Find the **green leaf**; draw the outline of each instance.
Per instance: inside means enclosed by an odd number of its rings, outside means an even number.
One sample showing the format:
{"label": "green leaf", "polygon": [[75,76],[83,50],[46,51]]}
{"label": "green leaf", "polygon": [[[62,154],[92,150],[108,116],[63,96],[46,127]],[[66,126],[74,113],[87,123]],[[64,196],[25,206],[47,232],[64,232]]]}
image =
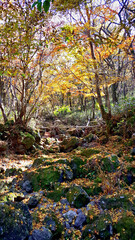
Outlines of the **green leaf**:
{"label": "green leaf", "polygon": [[43,4],[43,7],[46,13],[47,13],[50,7],[50,0],[45,0]]}
{"label": "green leaf", "polygon": [[40,1],[38,1],[37,8],[41,13],[42,10],[42,2]]}
{"label": "green leaf", "polygon": [[34,5],[35,7],[38,3],[38,1],[37,1],[32,4],[32,8],[34,8]]}

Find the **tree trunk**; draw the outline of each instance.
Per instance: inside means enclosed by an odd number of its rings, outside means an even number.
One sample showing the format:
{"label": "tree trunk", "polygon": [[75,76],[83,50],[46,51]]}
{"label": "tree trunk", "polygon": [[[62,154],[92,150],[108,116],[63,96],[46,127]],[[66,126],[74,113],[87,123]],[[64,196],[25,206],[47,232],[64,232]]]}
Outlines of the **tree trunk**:
{"label": "tree trunk", "polygon": [[0,107],[4,121],[4,123],[8,120],[5,112],[4,107],[2,103],[1,96],[0,97]]}
{"label": "tree trunk", "polygon": [[112,99],[114,104],[116,104],[118,101],[117,92],[116,92],[118,87],[118,83],[114,83],[114,85],[113,83],[111,87],[112,89]]}

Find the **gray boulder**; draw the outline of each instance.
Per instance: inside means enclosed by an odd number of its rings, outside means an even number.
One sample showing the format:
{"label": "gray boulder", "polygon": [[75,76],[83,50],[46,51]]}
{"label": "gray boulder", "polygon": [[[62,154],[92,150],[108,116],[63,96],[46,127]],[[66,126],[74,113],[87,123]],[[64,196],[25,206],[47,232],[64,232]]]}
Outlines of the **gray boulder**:
{"label": "gray boulder", "polygon": [[23,184],[23,186],[22,186],[24,190],[28,193],[31,193],[32,191],[32,186],[30,181],[28,180],[26,180]]}
{"label": "gray boulder", "polygon": [[71,210],[69,211],[64,214],[63,215],[66,220],[70,223],[72,223],[73,219],[77,216],[76,212],[75,212]]}
{"label": "gray boulder", "polygon": [[35,230],[33,231],[31,236],[30,236],[28,240],[51,240],[52,238],[52,234],[50,230],[46,228],[43,228],[43,230]]}
{"label": "gray boulder", "polygon": [[8,203],[1,203],[0,206],[0,240],[24,240],[28,237],[32,227],[32,219],[28,209],[27,205],[26,205],[22,203],[16,203],[10,202]]}
{"label": "gray boulder", "polygon": [[74,226],[77,228],[82,228],[82,226],[86,221],[86,217],[81,211],[76,218]]}

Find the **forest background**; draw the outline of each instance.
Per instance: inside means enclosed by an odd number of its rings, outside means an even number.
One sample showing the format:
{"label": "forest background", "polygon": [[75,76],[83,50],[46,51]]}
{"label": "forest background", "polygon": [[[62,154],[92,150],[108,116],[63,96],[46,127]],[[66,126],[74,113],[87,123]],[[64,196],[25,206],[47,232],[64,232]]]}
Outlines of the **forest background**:
{"label": "forest background", "polygon": [[80,123],[87,124],[88,120],[102,117],[110,128],[112,116],[117,115],[129,104],[134,105],[135,52],[134,39],[134,31],[135,19],[133,1],[54,1],[50,7],[44,4],[43,7],[41,1],[36,2],[32,1],[21,1],[2,1],[1,6],[0,22],[1,28],[0,43],[0,58],[1,62],[0,77],[0,100],[1,118],[5,123],[9,118],[26,125],[33,117],[35,119],[47,116],[65,115],[66,119],[74,123],[75,119],[80,119]]}

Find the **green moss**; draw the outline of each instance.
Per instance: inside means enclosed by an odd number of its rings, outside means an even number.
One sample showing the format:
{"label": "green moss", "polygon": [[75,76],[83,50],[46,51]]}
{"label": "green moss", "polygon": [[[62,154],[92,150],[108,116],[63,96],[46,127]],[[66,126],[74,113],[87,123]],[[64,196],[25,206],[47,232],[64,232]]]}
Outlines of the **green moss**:
{"label": "green moss", "polygon": [[87,171],[89,170],[85,169],[85,165],[87,161],[86,159],[84,160],[79,157],[75,157],[77,156],[73,157],[73,158],[70,163],[70,166],[73,171],[74,176],[75,178],[77,177],[81,178],[79,177],[85,177],[85,175],[89,172]]}
{"label": "green moss", "polygon": [[56,216],[53,212],[50,212],[49,217],[47,215],[45,218],[44,222],[43,222],[45,226],[46,227],[50,229],[51,231],[52,224],[50,227],[49,220],[51,224],[52,220],[55,224],[55,228],[56,228],[53,232],[52,240],[60,239],[63,229],[64,229],[62,224],[60,222]]}
{"label": "green moss", "polygon": [[79,142],[78,138],[74,137],[69,138],[71,139],[64,139],[60,145],[60,150],[63,151],[70,151],[74,149],[78,146]]}
{"label": "green moss", "polygon": [[94,139],[94,135],[91,133],[88,134],[88,135],[83,138],[83,140],[89,143]]}
{"label": "green moss", "polygon": [[121,195],[123,196],[118,196],[110,198],[102,197],[100,201],[100,204],[103,209],[109,209],[107,210],[119,208],[123,207],[122,208],[130,210],[132,205],[129,199],[129,196],[125,195]]}
{"label": "green moss", "polygon": [[18,175],[22,173],[22,169],[18,168],[20,169],[13,168],[9,168],[11,169],[6,169],[5,174],[6,177]]}
{"label": "green moss", "polygon": [[55,201],[56,202],[60,201],[61,198],[66,196],[67,191],[68,193],[69,188],[65,188],[61,186],[57,186],[57,189],[55,185],[55,190],[50,191],[50,193],[48,190],[47,195],[47,197]]}
{"label": "green moss", "polygon": [[130,216],[127,216],[126,213],[124,213],[122,218],[118,221],[119,222],[115,224],[114,228],[116,232],[116,233],[120,233],[120,240],[135,240],[135,226],[134,217]]}
{"label": "green moss", "polygon": [[21,133],[22,137],[22,144],[24,144],[24,145],[27,150],[30,149],[35,142],[35,140],[34,136],[33,136],[29,133]]}
{"label": "green moss", "polygon": [[47,167],[49,168],[41,168],[36,171],[38,172],[33,172],[29,174],[28,175],[28,179],[31,181],[33,188],[34,191],[37,191],[41,189],[53,189],[54,186],[57,181],[58,183],[58,181],[60,177],[60,173],[52,166]]}
{"label": "green moss", "polygon": [[90,196],[99,195],[102,191],[102,189],[99,185],[98,187],[98,183],[94,183],[92,187],[86,188],[83,189],[87,192],[87,194]]}
{"label": "green moss", "polygon": [[[107,239],[109,240],[111,235],[110,234],[108,227],[111,223],[111,218],[109,214],[103,214],[99,216],[95,216],[93,212],[89,212],[89,214],[90,214],[95,218],[90,221],[91,224],[88,224],[82,234],[82,239],[88,240],[91,239],[102,239],[107,240]],[[90,233],[91,237],[89,237],[89,235]]]}
{"label": "green moss", "polygon": [[80,187],[76,186],[72,186],[74,187],[71,187],[66,195],[67,199],[71,205],[72,203],[76,208],[80,208],[86,206],[89,202],[89,197],[87,193]]}
{"label": "green moss", "polygon": [[40,165],[45,163],[47,159],[47,158],[42,157],[40,158],[35,159],[32,166],[35,167],[40,166]]}
{"label": "green moss", "polygon": [[110,172],[114,172],[117,168],[119,165],[118,157],[116,155],[112,155],[114,156],[102,158],[100,161],[101,165],[101,169],[104,171]]}
{"label": "green moss", "polygon": [[134,157],[124,156],[124,160],[128,162],[130,162],[134,161]]}
{"label": "green moss", "polygon": [[100,153],[100,151],[96,149],[88,148],[87,149],[83,149],[81,153],[82,156],[89,157],[92,155]]}

